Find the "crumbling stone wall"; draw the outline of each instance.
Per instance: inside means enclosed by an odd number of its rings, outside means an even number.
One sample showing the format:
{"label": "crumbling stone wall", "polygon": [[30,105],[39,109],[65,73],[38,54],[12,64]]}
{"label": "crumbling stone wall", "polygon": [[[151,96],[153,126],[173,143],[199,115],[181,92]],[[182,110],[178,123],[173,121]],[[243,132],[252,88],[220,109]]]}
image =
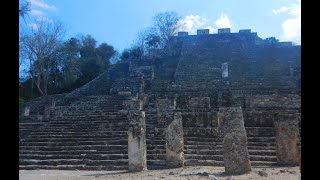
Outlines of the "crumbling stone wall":
{"label": "crumbling stone wall", "polygon": [[55,95],[50,95],[43,97],[39,97],[25,103],[19,107],[19,120],[34,121],[48,120],[50,117],[51,110],[55,107],[56,104],[66,96],[66,94],[57,94]]}

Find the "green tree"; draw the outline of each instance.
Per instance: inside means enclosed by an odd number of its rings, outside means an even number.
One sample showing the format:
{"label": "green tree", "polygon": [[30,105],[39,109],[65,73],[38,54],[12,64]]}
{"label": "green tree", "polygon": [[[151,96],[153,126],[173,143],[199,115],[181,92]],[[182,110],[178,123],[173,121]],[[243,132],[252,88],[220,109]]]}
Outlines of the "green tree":
{"label": "green tree", "polygon": [[141,59],[143,55],[143,49],[140,47],[133,47],[130,49],[125,49],[122,53],[120,58],[122,62],[128,62],[132,60],[133,59]]}
{"label": "green tree", "polygon": [[103,69],[103,70],[107,70],[105,69],[110,65],[110,61],[111,57],[113,57],[115,55],[115,51],[113,47],[114,46],[111,46],[106,43],[103,43],[99,45],[99,46],[96,50],[96,52],[98,56],[100,62]]}

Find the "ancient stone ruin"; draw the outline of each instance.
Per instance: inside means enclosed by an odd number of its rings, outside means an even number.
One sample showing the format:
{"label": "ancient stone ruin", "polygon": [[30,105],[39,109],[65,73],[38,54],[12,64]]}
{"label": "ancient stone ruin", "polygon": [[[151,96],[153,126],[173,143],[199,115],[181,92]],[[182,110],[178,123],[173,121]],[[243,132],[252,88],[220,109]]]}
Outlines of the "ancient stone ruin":
{"label": "ancient stone ruin", "polygon": [[19,169],[114,170],[140,171],[147,169],[157,169],[199,165],[204,166],[224,166],[227,173],[238,174],[245,173],[257,166],[269,166],[276,165],[293,166],[297,164],[297,157],[300,152],[301,96],[300,87],[301,47],[286,43],[271,44],[259,38],[256,32],[246,29],[234,33],[227,29],[220,29],[217,34],[210,34],[208,30],[199,30],[197,35],[190,35],[186,32],[178,33],[178,36],[173,36],[165,49],[154,51],[155,55],[116,64],[87,84],[69,93],[37,98],[21,106],[19,110]]}

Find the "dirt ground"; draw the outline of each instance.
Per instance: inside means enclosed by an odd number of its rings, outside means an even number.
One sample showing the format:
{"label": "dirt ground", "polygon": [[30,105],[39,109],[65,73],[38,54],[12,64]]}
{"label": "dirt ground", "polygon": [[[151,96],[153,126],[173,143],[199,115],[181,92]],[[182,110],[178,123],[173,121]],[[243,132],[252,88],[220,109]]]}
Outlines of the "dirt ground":
{"label": "dirt ground", "polygon": [[24,180],[78,180],[78,179],[82,180],[86,179],[95,180],[109,179],[126,180],[138,180],[142,179],[153,180],[169,179],[173,180],[195,180],[202,179],[225,180],[246,180],[250,179],[255,180],[259,179],[268,180],[301,180],[301,175],[298,167],[260,167],[252,168],[252,172],[247,174],[241,175],[228,175],[224,173],[224,167],[200,166],[193,167],[187,167],[174,169],[156,170],[150,170],[141,172],[133,173],[129,173],[126,171],[82,171],[54,170],[19,170],[19,179]]}

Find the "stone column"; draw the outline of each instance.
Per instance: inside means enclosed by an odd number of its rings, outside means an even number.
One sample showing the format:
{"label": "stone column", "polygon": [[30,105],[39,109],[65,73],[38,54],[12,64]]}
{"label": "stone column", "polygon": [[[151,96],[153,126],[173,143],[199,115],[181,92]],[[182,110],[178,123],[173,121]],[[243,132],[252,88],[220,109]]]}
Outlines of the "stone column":
{"label": "stone column", "polygon": [[182,119],[181,112],[176,112],[178,113],[174,113],[174,118],[172,122],[170,123],[166,129],[166,163],[169,168],[174,168],[183,167],[184,165],[184,155],[183,150],[184,146],[183,133]]}
{"label": "stone column", "polygon": [[145,116],[145,112],[143,111],[131,111],[130,114],[130,120],[128,134],[128,149],[129,169],[127,169],[131,172],[147,170],[146,145],[146,131]]}
{"label": "stone column", "polygon": [[223,154],[225,169],[226,173],[231,174],[243,174],[251,171],[251,165],[248,152],[247,145],[247,138],[245,129],[244,124],[243,115],[241,107],[223,107],[219,108],[218,117],[221,130],[223,137]]}
{"label": "stone column", "polygon": [[274,123],[276,135],[277,156],[277,160],[280,165],[298,166],[299,150],[298,144],[299,140],[299,126],[298,126],[300,118],[300,115],[296,114],[278,114]]}

